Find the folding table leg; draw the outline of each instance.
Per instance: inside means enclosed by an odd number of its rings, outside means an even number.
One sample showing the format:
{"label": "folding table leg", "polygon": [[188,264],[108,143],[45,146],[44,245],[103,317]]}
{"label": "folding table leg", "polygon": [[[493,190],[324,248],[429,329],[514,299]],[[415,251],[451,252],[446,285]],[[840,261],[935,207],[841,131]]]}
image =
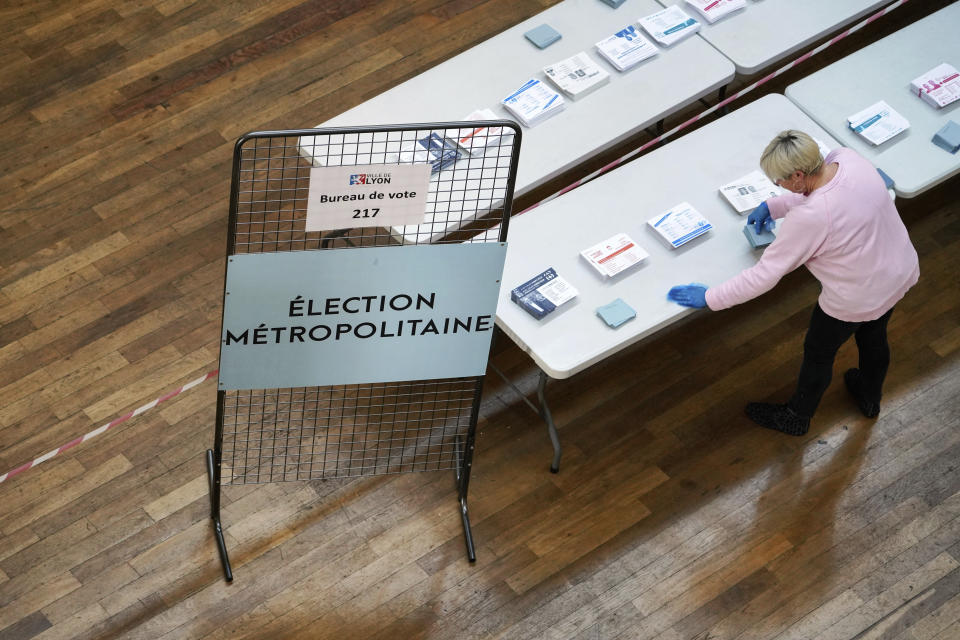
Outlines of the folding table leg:
{"label": "folding table leg", "polygon": [[543,370],[539,370],[539,378],[537,394],[539,406],[533,404],[519,388],[500,371],[492,362],[488,362],[490,367],[521,399],[525,403],[545,421],[550,439],[554,449],[554,454],[550,469],[553,474],[558,472],[562,451],[557,431],[550,411],[546,401],[545,392],[546,383],[549,378]]}
{"label": "folding table leg", "polygon": [[557,431],[548,406],[546,401],[545,394],[546,383],[549,378],[541,369],[538,387],[538,399],[540,403],[539,413],[546,423],[548,428],[548,433],[554,448],[554,455],[550,469],[552,473],[558,473],[559,469],[559,464],[562,452]]}

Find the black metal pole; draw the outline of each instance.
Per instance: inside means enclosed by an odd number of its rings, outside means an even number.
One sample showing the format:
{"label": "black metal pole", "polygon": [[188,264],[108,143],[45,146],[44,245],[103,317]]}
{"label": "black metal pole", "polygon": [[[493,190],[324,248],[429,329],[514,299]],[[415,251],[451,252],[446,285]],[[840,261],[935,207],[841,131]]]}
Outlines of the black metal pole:
{"label": "black metal pole", "polygon": [[225,392],[218,389],[217,404],[215,441],[213,450],[208,449],[206,457],[208,476],[210,485],[211,515],[218,550],[223,567],[225,579],[229,581],[234,580],[224,539],[220,517],[221,489],[220,477],[222,461],[223,411]]}

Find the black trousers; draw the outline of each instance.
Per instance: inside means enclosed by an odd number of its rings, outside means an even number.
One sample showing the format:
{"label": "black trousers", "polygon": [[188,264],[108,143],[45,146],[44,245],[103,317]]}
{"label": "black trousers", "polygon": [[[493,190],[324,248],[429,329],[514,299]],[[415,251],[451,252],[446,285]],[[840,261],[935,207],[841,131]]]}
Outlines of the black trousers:
{"label": "black trousers", "polygon": [[862,381],[861,388],[862,398],[868,401],[879,403],[883,384],[889,364],[890,354],[887,338],[887,325],[892,312],[892,308],[878,319],[864,322],[844,322],[828,315],[816,304],[804,342],[804,356],[795,393],[787,405],[799,415],[808,418],[813,416],[824,392],[830,384],[835,356],[841,345],[854,335],[859,353],[859,366]]}

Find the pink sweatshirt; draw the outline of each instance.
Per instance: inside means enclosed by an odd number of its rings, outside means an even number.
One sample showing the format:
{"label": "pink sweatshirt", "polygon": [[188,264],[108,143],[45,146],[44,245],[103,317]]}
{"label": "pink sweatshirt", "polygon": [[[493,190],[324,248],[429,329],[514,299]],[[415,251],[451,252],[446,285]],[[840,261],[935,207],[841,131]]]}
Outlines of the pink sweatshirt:
{"label": "pink sweatshirt", "polygon": [[840,148],[828,153],[824,163],[838,163],[837,173],[829,182],[808,195],[789,193],[766,200],[773,219],[784,218],[778,229],[776,240],[767,247],[758,263],[719,285],[708,288],[705,298],[710,309],[721,310],[744,302],[771,290],[784,275],[804,264],[823,286],[818,302],[824,312],[840,321],[857,322],[877,319],[896,304],[919,279],[918,257],[906,230],[881,178],[871,163],[849,148]]}

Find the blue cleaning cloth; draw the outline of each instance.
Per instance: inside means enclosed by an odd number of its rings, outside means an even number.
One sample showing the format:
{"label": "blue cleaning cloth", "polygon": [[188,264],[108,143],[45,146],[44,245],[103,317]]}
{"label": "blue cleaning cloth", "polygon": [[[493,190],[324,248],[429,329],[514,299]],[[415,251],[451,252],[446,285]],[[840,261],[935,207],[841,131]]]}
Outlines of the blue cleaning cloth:
{"label": "blue cleaning cloth", "polygon": [[597,308],[596,312],[610,327],[617,328],[629,320],[636,316],[636,311],[621,299],[617,298],[612,302]]}
{"label": "blue cleaning cloth", "polygon": [[561,38],[561,34],[547,24],[543,24],[523,34],[527,39],[539,48],[543,49]]}

